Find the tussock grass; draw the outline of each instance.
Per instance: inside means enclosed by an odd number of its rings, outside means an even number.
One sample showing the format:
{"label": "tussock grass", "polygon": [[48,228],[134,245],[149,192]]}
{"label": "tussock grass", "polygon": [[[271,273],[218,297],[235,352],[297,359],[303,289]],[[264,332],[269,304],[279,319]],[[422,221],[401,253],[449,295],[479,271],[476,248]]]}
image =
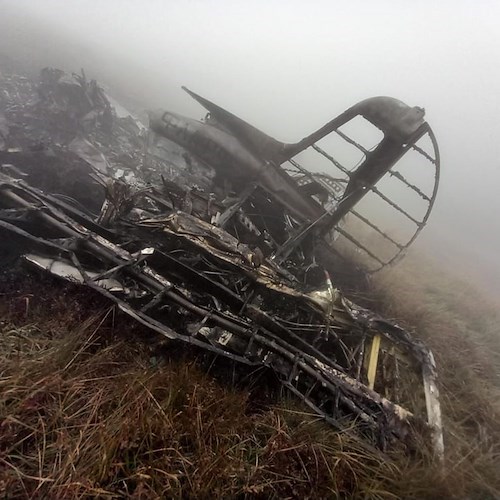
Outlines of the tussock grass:
{"label": "tussock grass", "polygon": [[425,341],[434,352],[438,368],[445,433],[446,461],[443,480],[450,482],[458,497],[479,498],[500,498],[500,476],[499,472],[500,456],[500,309],[471,284],[451,276],[442,270],[438,264],[429,258],[411,254],[396,267],[385,271],[374,277],[371,284],[371,295],[377,297],[379,310],[386,316],[393,317]]}
{"label": "tussock grass", "polygon": [[165,361],[158,363],[142,343],[119,339],[108,323],[112,310],[106,310],[67,331],[47,331],[39,326],[4,323],[1,339],[4,356],[0,388],[0,408],[2,435],[0,439],[0,470],[2,491],[13,497],[79,498],[84,496],[153,498],[157,497],[298,496],[328,496],[374,488],[380,482],[379,473],[394,475],[397,468],[366,455],[366,451],[346,436],[335,433],[312,416],[292,408],[272,408],[258,412],[252,411],[248,392],[221,386],[192,360]]}
{"label": "tussock grass", "polygon": [[[426,280],[420,262],[414,259],[372,281],[372,292],[379,297],[378,309],[419,330],[436,353],[440,370],[446,430],[447,460],[444,473],[432,464],[397,455],[386,457],[370,452],[347,433],[339,433],[318,420],[292,398],[287,398],[270,382],[253,383],[248,375],[235,387],[225,374],[232,370],[224,360],[206,362],[203,354],[157,343],[155,336],[120,316],[96,294],[48,278],[20,279],[18,274],[4,275],[0,284],[0,495],[9,498],[304,498],[494,498],[500,490],[496,469],[499,462],[498,411],[493,395],[497,389],[498,363],[494,313],[485,305],[458,306],[456,300],[470,299],[470,294],[457,288],[458,299],[447,282]],[[267,384],[272,388],[264,394],[262,388]]]}

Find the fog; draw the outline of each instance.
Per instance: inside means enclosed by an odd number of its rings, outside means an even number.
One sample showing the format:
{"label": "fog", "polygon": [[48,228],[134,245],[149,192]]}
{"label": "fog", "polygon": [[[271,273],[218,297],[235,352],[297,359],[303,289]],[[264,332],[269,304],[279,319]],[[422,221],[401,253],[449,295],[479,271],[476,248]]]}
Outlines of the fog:
{"label": "fog", "polygon": [[407,2],[384,0],[351,2],[276,0],[233,1],[97,0],[0,0],[0,54],[23,64],[53,65],[76,71],[83,66],[88,73],[144,107],[162,107],[194,117],[203,117],[203,110],[179,88],[183,84],[229,110],[278,139],[295,142],[363,98],[385,94],[426,109],[426,117],[440,142],[442,175],[438,199],[428,227],[423,231],[419,244],[441,259],[458,267],[456,271],[476,278],[500,295],[500,269],[495,258],[500,254],[500,234],[496,217],[500,212],[499,180],[500,136],[500,57],[500,2],[454,0]]}

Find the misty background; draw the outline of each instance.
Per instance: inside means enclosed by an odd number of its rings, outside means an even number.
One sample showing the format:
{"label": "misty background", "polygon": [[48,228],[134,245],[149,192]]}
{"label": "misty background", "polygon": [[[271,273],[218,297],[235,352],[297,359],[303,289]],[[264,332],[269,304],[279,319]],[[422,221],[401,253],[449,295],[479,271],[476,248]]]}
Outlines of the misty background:
{"label": "misty background", "polygon": [[0,0],[0,63],[37,71],[45,66],[55,66],[71,72],[84,67],[89,78],[94,78],[140,108],[163,108],[200,119],[206,112],[179,88],[182,84],[234,113],[281,141],[295,142],[367,96],[387,95],[426,109],[426,118],[436,134],[441,154],[441,183],[434,211],[417,244],[459,274],[485,286],[496,297],[500,297],[500,233],[497,218],[500,213],[500,119],[500,34],[498,28],[500,2],[491,0],[452,0],[409,2],[392,0],[362,1],[196,0],[173,1],[163,0]]}

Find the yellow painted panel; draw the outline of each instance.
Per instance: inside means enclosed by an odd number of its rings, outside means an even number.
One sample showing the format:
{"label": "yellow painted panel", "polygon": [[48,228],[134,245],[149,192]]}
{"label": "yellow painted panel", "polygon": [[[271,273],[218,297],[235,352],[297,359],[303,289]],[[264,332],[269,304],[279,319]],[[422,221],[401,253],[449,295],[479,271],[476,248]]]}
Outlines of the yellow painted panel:
{"label": "yellow painted panel", "polygon": [[370,351],[368,363],[368,382],[370,389],[374,388],[376,373],[377,369],[379,352],[380,348],[381,336],[376,334],[373,338]]}

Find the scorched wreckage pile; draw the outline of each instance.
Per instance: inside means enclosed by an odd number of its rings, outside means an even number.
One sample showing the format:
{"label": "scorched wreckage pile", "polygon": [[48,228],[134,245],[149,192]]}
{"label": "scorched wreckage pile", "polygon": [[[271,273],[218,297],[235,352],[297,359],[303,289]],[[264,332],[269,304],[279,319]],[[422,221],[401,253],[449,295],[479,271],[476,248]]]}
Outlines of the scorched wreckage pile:
{"label": "scorched wreckage pile", "polygon": [[[44,69],[37,84],[22,76],[0,74],[0,249],[5,256],[20,256],[25,263],[99,292],[136,320],[168,339],[190,344],[248,365],[266,366],[275,371],[284,385],[326,421],[342,430],[354,422],[363,438],[383,449],[398,442],[411,447],[416,432],[425,434],[439,457],[443,452],[441,420],[433,355],[401,328],[348,300],[335,285],[351,263],[344,257],[356,256],[368,272],[381,268],[401,255],[427,221],[437,190],[439,163],[437,144],[422,110],[388,97],[371,98],[357,104],[294,145],[279,142],[221,108],[186,89],[209,113],[202,122],[164,111],[151,113],[149,129],[114,102],[96,82],[87,80],[84,72],[70,76],[56,69]],[[374,220],[375,205],[365,202],[371,196],[412,225],[404,243]],[[389,179],[417,197],[423,208],[419,217],[380,187],[382,179]],[[405,176],[399,166],[410,156],[410,172],[418,156],[433,177],[426,187]],[[356,158],[350,166],[338,156]],[[361,131],[363,141],[347,133]],[[358,125],[371,126],[371,136]],[[378,135],[373,144],[362,143]],[[372,244],[375,236],[385,244]]]}

